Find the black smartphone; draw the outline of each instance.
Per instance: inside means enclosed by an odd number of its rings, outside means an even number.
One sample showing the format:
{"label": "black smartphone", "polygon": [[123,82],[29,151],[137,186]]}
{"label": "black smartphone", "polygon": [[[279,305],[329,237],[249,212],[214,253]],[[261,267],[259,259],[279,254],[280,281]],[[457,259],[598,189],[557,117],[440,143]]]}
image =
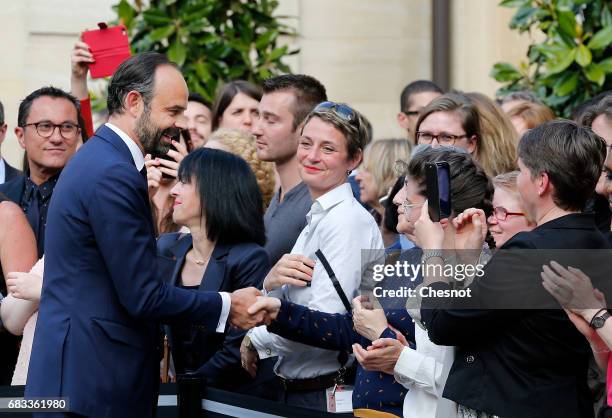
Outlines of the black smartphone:
{"label": "black smartphone", "polygon": [[433,222],[438,222],[442,219],[451,217],[451,201],[450,168],[448,162],[442,161],[441,162],[429,163],[425,163],[426,181],[429,215]]}

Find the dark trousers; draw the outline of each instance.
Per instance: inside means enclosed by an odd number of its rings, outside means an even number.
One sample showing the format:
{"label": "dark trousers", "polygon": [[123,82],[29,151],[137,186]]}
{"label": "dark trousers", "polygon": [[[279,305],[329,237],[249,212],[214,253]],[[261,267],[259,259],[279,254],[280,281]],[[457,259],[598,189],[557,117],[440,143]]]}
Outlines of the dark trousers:
{"label": "dark trousers", "polygon": [[326,390],[321,390],[302,392],[288,392],[282,389],[279,395],[279,400],[289,406],[290,406],[323,411],[327,412]]}

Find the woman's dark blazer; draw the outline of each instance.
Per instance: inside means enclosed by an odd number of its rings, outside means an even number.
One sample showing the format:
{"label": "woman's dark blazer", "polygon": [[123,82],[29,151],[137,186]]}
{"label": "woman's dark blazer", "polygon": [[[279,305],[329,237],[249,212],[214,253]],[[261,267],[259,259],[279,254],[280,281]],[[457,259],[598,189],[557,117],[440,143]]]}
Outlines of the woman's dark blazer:
{"label": "woman's dark blazer", "polygon": [[[233,388],[237,389],[241,381],[245,383],[249,380],[248,374],[241,368],[239,348],[245,332],[230,328],[228,323],[224,334],[204,331],[196,325],[189,323],[188,319],[170,321],[165,328],[171,348],[176,371],[180,374],[190,372],[204,377],[208,385],[226,388],[231,384]],[[232,292],[238,289],[252,286],[261,289],[262,282],[270,268],[267,254],[262,247],[254,243],[241,243],[237,244],[216,244],[198,290],[207,291]],[[158,267],[162,278],[175,285],[180,285],[180,273],[184,264],[186,254],[192,247],[192,238],[190,234],[171,233],[161,235],[157,241]],[[185,353],[182,346],[176,343],[174,336],[180,328],[191,327],[192,352]],[[197,370],[185,370],[184,366],[186,355],[192,356],[201,364]]]}

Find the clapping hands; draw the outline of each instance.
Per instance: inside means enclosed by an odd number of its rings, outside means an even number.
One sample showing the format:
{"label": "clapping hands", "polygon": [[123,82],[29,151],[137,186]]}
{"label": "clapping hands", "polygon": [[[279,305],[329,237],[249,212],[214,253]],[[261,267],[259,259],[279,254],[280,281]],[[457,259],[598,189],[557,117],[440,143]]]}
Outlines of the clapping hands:
{"label": "clapping hands", "polygon": [[353,322],[355,330],[361,335],[371,341],[378,339],[382,333],[388,326],[387,320],[384,311],[381,309],[374,309],[372,304],[367,296],[358,296],[353,301]]}

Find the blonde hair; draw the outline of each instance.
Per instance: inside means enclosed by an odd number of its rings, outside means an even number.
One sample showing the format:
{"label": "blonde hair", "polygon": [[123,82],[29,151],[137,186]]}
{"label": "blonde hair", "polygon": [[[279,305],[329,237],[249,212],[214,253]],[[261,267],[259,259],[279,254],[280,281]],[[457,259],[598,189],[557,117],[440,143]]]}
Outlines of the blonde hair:
{"label": "blonde hair", "polygon": [[532,129],[548,121],[554,120],[555,116],[552,110],[547,106],[543,104],[530,102],[522,102],[512,107],[508,112],[508,118],[519,117],[525,122],[526,129]]}
{"label": "blonde hair", "polygon": [[[520,195],[518,190],[517,179],[520,172],[518,171],[512,171],[504,173],[498,175],[493,178],[492,182],[495,189],[499,188],[504,190],[515,196],[520,203]],[[525,217],[529,223],[534,223],[530,216],[526,212],[523,207],[522,210],[525,216]]]}
{"label": "blonde hair", "polygon": [[397,160],[405,161],[409,159],[410,153],[410,143],[405,139],[381,139],[372,142],[365,148],[362,168],[373,176],[377,189],[377,195],[379,198],[386,195],[397,179],[397,176],[395,168]]}
{"label": "blonde hair", "polygon": [[275,171],[273,163],[260,160],[257,156],[254,137],[248,132],[236,129],[229,129],[224,128],[214,131],[210,136],[208,141],[216,141],[222,144],[228,148],[229,152],[242,158],[248,163],[255,175],[264,203],[264,208],[266,208],[271,200],[274,193],[275,183]]}
{"label": "blonde hair", "polygon": [[493,176],[511,171],[516,169],[518,139],[518,135],[510,119],[493,100],[482,94],[473,92],[466,94],[477,110],[480,121],[481,137],[479,141],[475,157],[482,165],[488,175]]}

